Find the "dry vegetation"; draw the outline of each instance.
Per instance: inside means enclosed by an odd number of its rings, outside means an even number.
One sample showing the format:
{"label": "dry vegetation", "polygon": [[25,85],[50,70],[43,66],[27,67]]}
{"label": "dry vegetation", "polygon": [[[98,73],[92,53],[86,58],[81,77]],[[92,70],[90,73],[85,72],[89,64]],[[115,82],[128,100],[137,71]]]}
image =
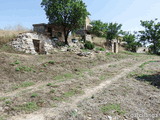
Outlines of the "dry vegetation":
{"label": "dry vegetation", "polygon": [[[132,86],[132,89],[126,84],[125,86],[124,82],[118,82],[118,86],[109,87],[111,94],[103,94],[106,92],[99,93],[94,95],[88,100],[81,103],[77,104],[78,108],[74,108],[79,111],[75,111],[69,107],[65,112],[62,108],[58,106],[62,103],[74,101],[72,98],[80,96],[84,94],[86,88],[93,88],[105,81],[115,77],[123,72],[124,69],[133,67],[135,63],[146,60],[150,61],[159,57],[155,56],[142,55],[133,53],[125,52],[117,54],[113,54],[109,53],[105,54],[95,54],[95,56],[87,57],[80,57],[75,54],[71,52],[56,52],[51,55],[36,55],[38,56],[23,54],[11,53],[7,53],[4,51],[0,53],[0,67],[1,65],[0,73],[0,91],[1,95],[0,100],[0,106],[2,109],[0,112],[0,120],[8,119],[9,120],[13,119],[12,116],[16,116],[15,119],[19,116],[19,117],[24,114],[31,114],[32,112],[39,111],[43,114],[44,110],[53,109],[62,111],[62,115],[61,113],[60,116],[56,116],[60,119],[67,119],[71,118],[75,120],[85,120],[91,117],[93,120],[97,120],[99,118],[104,118],[108,115],[113,116],[118,116],[121,120],[128,109],[125,105],[124,107],[125,102],[118,101],[122,97],[116,98],[118,96],[128,94],[129,96],[134,88],[133,83],[134,82],[130,81],[130,86]],[[150,62],[143,64],[139,67],[141,71],[137,72],[140,74],[143,70],[149,64],[156,64],[160,63]],[[140,84],[143,89],[144,85],[137,81],[135,84]],[[96,103],[89,106],[88,107],[88,103]],[[93,106],[97,109],[91,110]],[[111,111],[115,111],[115,114],[109,112]],[[160,68],[156,67],[155,71]],[[148,87],[147,89],[153,90]],[[134,76],[129,76],[132,78]],[[125,99],[128,101],[128,98]],[[108,89],[104,90],[107,91]]]}
{"label": "dry vegetation", "polygon": [[22,33],[30,30],[20,25],[15,25],[17,26],[9,26],[3,29],[0,29],[0,47],[1,47],[9,42],[15,38],[19,33]]}
{"label": "dry vegetation", "polygon": [[[160,89],[159,91],[160,84],[159,82],[160,78],[159,73],[160,65],[159,56],[132,53],[130,52],[122,52],[117,54],[101,52],[88,57],[81,57],[71,52],[63,52],[57,51],[50,55],[31,55],[14,52],[10,47],[6,45],[6,42],[10,41],[18,32],[9,31],[11,32],[1,31],[1,37],[3,38],[1,41],[0,56],[0,120],[30,120],[33,116],[33,120],[41,119],[44,120],[42,116],[47,117],[47,120],[57,119],[64,120],[68,119],[79,120],[110,120],[111,117],[116,120],[125,120],[139,119],[136,115],[160,115],[160,110],[159,102],[160,96],[159,97]],[[100,85],[108,82],[109,84],[102,87]],[[142,116],[141,120],[146,120],[146,118]],[[102,51],[98,47],[97,50]],[[100,91],[97,90],[101,87]],[[8,52],[9,49],[12,52]],[[30,118],[27,118],[28,114]],[[155,117],[158,120],[158,116]]]}

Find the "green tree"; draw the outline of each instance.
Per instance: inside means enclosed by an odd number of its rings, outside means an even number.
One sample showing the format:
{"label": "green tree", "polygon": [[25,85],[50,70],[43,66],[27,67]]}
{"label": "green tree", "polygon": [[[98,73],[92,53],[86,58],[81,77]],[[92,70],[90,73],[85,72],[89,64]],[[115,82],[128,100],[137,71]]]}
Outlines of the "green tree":
{"label": "green tree", "polygon": [[128,51],[135,52],[136,52],[136,48],[142,46],[141,43],[136,41],[136,37],[135,34],[132,34],[128,32],[129,33],[125,33],[124,37],[123,35],[123,39],[127,44],[126,43],[125,47]]}
{"label": "green tree", "polygon": [[141,22],[141,26],[145,27],[144,28],[144,30],[140,31],[139,30],[140,41],[144,43],[151,43],[153,45],[152,50],[153,48],[153,53],[157,54],[160,48],[160,41],[159,43],[160,39],[160,22],[157,22],[158,19],[154,19],[156,20],[144,21],[139,21]]}
{"label": "green tree", "polygon": [[89,12],[87,11],[85,3],[81,0],[42,0],[42,2],[41,4],[45,11],[48,19],[49,19],[49,23],[52,24],[59,25],[57,26],[63,27],[65,42],[67,45],[68,43],[68,36],[70,32],[81,28],[85,25],[85,22],[86,18],[89,14]]}
{"label": "green tree", "polygon": [[105,32],[106,34],[108,27],[107,29],[108,25],[107,23],[103,23],[103,22],[99,20],[96,20],[91,22],[92,27],[91,32],[92,33],[99,37],[106,37],[106,35]]}
{"label": "green tree", "polygon": [[123,33],[121,29],[122,25],[123,24],[113,23],[103,23],[102,21],[98,20],[94,21],[91,22],[91,23],[93,27],[92,26],[91,32],[99,37],[104,37],[108,40],[110,40],[118,38],[119,35]]}
{"label": "green tree", "polygon": [[122,26],[122,24],[114,23],[109,23],[107,29],[106,33],[106,37],[109,41],[110,40],[118,38],[119,34],[123,33],[122,32],[121,28]]}

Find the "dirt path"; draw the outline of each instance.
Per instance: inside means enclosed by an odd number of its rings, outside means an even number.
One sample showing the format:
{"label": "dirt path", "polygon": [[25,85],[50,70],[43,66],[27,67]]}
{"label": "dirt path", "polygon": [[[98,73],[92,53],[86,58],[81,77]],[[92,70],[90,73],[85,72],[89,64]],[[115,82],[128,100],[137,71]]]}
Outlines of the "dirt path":
{"label": "dirt path", "polygon": [[[1,97],[15,97],[17,95],[21,95],[19,94],[23,93],[24,90],[29,92],[33,92],[38,90],[40,86],[42,86],[48,84],[46,83],[53,82],[53,80],[51,81],[39,82],[32,86],[25,88],[20,88],[12,92],[6,93],[0,93],[1,95]],[[94,70],[99,71],[97,70],[108,68],[108,66],[115,64],[120,64],[124,62],[126,62],[132,59],[130,58],[128,59],[126,59],[118,61],[105,64],[96,66],[91,69],[92,71],[96,71]],[[67,80],[66,82],[68,82]]]}
{"label": "dirt path", "polygon": [[[70,98],[69,102],[67,102],[59,103],[56,108],[44,108],[39,111],[36,112],[28,115],[16,116],[11,118],[10,120],[38,120],[36,119],[43,120],[47,120],[54,119],[56,120],[60,118],[60,114],[64,113],[62,112],[64,111],[72,109],[76,109],[77,107],[77,103],[78,103],[83,100],[90,97],[99,92],[110,85],[114,82],[119,80],[121,78],[125,77],[127,74],[136,69],[143,63],[150,60],[143,60],[145,61],[138,62],[133,65],[130,67],[122,69],[120,74],[117,75],[110,79],[108,79],[105,81],[94,87],[92,87],[84,89],[84,93],[85,92],[83,95],[76,97],[75,96]],[[122,62],[124,62],[124,60],[122,60],[122,61],[110,63],[111,64],[105,64],[104,66],[102,65],[101,67],[107,67],[108,65],[115,64]],[[98,66],[94,68],[92,69],[96,69],[100,67],[100,66]]]}

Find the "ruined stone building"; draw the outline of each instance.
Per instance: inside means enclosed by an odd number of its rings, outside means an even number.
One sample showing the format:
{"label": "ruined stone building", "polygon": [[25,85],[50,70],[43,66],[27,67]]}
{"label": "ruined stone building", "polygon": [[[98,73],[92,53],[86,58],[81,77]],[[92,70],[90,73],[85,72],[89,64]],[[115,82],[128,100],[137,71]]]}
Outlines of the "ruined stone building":
{"label": "ruined stone building", "polygon": [[[40,24],[33,24],[33,28],[34,32],[35,32],[46,35],[52,38],[52,39],[56,39],[57,37],[57,40],[62,41],[64,41],[64,36],[63,27],[61,26],[57,26],[52,24],[48,24],[42,23]],[[83,29],[77,31],[76,34],[82,36],[80,37],[84,37],[82,38],[86,40],[91,40],[91,36],[88,31],[90,30],[92,26],[90,24],[91,21],[88,16],[86,19],[86,21],[85,25]],[[72,36],[71,38],[73,38]]]}
{"label": "ruined stone building", "polygon": [[40,24],[33,24],[33,31],[38,33],[41,34],[45,35],[51,38],[58,38],[59,41],[63,41],[64,39],[64,35],[63,28],[61,26],[57,26],[52,24],[48,24],[42,23]]}

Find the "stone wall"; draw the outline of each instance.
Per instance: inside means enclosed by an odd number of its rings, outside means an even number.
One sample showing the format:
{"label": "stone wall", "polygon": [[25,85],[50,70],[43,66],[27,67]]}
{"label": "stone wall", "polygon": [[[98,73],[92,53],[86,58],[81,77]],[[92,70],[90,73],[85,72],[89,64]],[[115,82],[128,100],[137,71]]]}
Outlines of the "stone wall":
{"label": "stone wall", "polygon": [[106,38],[93,36],[92,39],[93,43],[101,47],[106,47]]}
{"label": "stone wall", "polygon": [[141,47],[137,48],[136,52],[139,53],[145,53],[149,52],[149,48],[147,47]]}
{"label": "stone wall", "polygon": [[[47,54],[49,50],[53,49],[52,41],[48,38],[45,36],[41,34],[33,33],[21,33],[23,34],[19,34],[16,39],[13,40],[11,44],[12,47],[16,49],[14,50],[21,51],[27,53],[34,54],[38,54],[39,52],[39,54],[43,53]],[[39,49],[38,53],[35,49],[35,45],[34,46],[33,40],[38,40],[39,42],[39,46],[36,46],[36,47],[40,48]]]}
{"label": "stone wall", "polygon": [[33,29],[35,32],[40,33],[45,33],[46,31],[46,25],[45,24],[42,24],[38,25],[32,25],[34,26]]}

